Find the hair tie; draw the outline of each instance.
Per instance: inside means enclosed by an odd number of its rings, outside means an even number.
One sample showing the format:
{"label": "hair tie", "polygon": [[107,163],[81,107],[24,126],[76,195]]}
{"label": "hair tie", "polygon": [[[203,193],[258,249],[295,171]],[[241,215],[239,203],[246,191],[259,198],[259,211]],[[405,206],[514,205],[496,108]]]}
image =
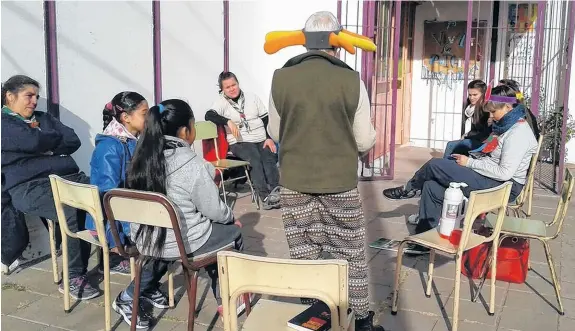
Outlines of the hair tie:
{"label": "hair tie", "polygon": [[162,114],[164,112],[165,108],[165,106],[161,104],[159,104],[157,105],[159,109],[159,113]]}
{"label": "hair tie", "polygon": [[524,95],[520,92],[517,92],[516,95],[517,100],[521,100],[520,101],[524,99]]}
{"label": "hair tie", "polygon": [[106,109],[111,111],[112,109],[113,111],[113,106],[111,102],[108,102],[105,107]]}

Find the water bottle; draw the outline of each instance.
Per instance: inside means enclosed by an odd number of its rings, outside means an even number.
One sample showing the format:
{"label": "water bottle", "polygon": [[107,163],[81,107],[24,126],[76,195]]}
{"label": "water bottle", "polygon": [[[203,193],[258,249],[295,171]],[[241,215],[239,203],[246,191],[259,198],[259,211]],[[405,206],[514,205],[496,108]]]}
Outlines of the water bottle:
{"label": "water bottle", "polygon": [[441,238],[448,239],[456,226],[457,222],[461,222],[461,217],[463,209],[463,204],[464,196],[461,187],[467,187],[468,184],[452,182],[449,187],[445,192],[441,217],[439,227],[439,234]]}

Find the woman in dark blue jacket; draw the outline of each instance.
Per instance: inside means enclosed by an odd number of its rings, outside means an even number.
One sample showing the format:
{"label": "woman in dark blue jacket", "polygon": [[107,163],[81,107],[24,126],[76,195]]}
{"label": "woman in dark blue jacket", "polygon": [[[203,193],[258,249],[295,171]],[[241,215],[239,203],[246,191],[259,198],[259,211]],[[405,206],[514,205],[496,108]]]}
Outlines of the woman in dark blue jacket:
{"label": "woman in dark blue jacket", "polygon": [[[143,96],[135,92],[120,92],[105,107],[103,111],[104,133],[96,135],[95,146],[90,165],[91,169],[90,183],[97,186],[102,197],[108,190],[125,187],[125,179],[128,167],[135,150],[138,135],[144,128],[145,117],[148,111],[148,104]],[[123,259],[117,254],[116,245],[109,227],[109,223],[106,223],[106,238],[111,250],[110,263],[110,273],[129,274],[130,270],[129,260]],[[130,232],[128,223],[118,222],[120,237],[123,246],[129,243],[128,236]],[[92,236],[97,237],[96,229],[93,219],[88,215],[86,221],[86,228],[92,231]],[[98,269],[103,272],[102,266]]]}
{"label": "woman in dark blue jacket", "polygon": [[[74,131],[49,114],[41,111],[36,111],[37,102],[39,97],[39,83],[27,76],[15,75],[2,84],[1,95],[2,110],[1,119],[2,213],[2,239],[3,262],[9,263],[15,256],[4,256],[4,248],[19,250],[14,244],[21,240],[26,241],[25,234],[23,238],[17,235],[7,237],[5,231],[18,229],[17,224],[13,227],[3,227],[8,222],[23,222],[22,213],[58,221],[49,175],[56,174],[68,180],[81,183],[89,183],[89,178],[81,172],[71,155],[80,147],[81,143]],[[76,238],[68,238],[67,245],[69,260],[68,266],[70,295],[80,301],[96,297],[100,294],[98,290],[90,285],[85,277],[90,253],[90,244]],[[71,207],[64,207],[66,222],[72,232],[83,230],[85,214]],[[59,291],[64,293],[63,284],[60,282]],[[3,240],[10,237],[10,241]]]}

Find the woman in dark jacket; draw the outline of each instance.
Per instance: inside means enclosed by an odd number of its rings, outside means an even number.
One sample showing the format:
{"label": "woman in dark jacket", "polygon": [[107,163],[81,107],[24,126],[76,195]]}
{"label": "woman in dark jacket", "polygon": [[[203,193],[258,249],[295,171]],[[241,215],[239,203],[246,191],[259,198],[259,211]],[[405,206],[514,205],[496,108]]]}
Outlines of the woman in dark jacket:
{"label": "woman in dark jacket", "polygon": [[[74,131],[49,114],[41,111],[35,111],[39,95],[39,83],[26,76],[18,75],[10,78],[2,85],[1,94],[2,109],[1,128],[1,153],[2,177],[6,180],[2,182],[3,201],[10,203],[9,207],[3,202],[2,207],[4,217],[4,209],[13,207],[19,212],[58,221],[55,205],[49,178],[49,174],[56,174],[68,180],[81,183],[89,183],[89,178],[81,172],[71,155],[80,147],[81,143]],[[85,278],[90,252],[90,244],[79,239],[68,238],[70,293],[72,297],[82,300],[94,298],[100,294],[98,289],[92,287]],[[85,215],[74,208],[64,207],[67,224],[71,231],[75,232],[83,228]],[[60,292],[64,292],[62,282],[59,287]]]}
{"label": "woman in dark jacket", "polygon": [[468,84],[468,95],[467,104],[462,115],[462,139],[448,142],[445,149],[444,158],[451,158],[451,154],[461,154],[466,155],[469,151],[479,147],[492,131],[488,122],[489,118],[489,114],[483,111],[483,105],[487,86],[482,80],[474,80]]}

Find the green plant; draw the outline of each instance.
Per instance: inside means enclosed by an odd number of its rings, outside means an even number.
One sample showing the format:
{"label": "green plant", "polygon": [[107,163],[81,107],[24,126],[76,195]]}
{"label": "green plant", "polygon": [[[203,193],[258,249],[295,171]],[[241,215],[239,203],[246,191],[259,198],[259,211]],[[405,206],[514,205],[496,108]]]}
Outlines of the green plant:
{"label": "green plant", "polygon": [[[565,148],[567,147],[562,145],[562,136],[563,114],[564,107],[558,107],[553,111],[545,112],[540,116],[539,123],[541,133],[545,135],[542,147],[543,150],[548,151],[551,161],[554,165],[558,165],[561,156],[561,148]],[[575,122],[572,116],[568,115],[567,119],[565,144],[575,136]]]}

